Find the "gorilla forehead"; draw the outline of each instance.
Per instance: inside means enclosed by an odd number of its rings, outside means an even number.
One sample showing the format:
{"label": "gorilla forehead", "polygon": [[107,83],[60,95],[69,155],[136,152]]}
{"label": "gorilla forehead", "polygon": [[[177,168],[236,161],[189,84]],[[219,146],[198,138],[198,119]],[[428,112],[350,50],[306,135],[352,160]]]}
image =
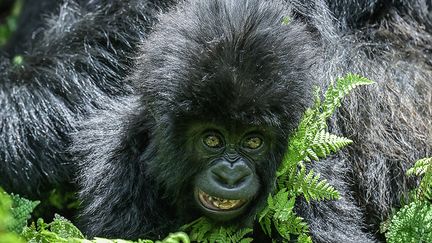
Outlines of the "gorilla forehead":
{"label": "gorilla forehead", "polygon": [[142,46],[143,54],[138,60],[139,72],[134,78],[145,106],[158,111],[163,115],[167,113],[181,115],[185,114],[206,117],[222,117],[256,124],[265,122],[277,125],[290,120],[297,120],[294,114],[300,114],[308,102],[314,53],[313,43],[303,24],[294,19],[287,25],[282,23],[283,19],[291,15],[288,5],[281,2],[272,2],[253,0],[238,0],[224,1],[216,0],[214,1],[193,1],[185,2],[170,14],[162,16],[158,29]]}

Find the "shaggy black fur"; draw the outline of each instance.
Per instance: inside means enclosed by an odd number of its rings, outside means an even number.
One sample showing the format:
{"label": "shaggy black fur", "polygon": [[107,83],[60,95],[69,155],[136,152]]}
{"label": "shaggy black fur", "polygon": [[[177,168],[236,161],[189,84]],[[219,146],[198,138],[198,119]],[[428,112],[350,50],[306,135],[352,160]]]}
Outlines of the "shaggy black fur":
{"label": "shaggy black fur", "polygon": [[[42,33],[34,35],[36,39],[12,39],[27,48],[18,52],[8,49],[13,54],[23,54],[24,65],[14,65],[11,61],[12,56],[2,56],[0,62],[1,81],[0,86],[0,130],[2,135],[0,139],[0,160],[3,164],[0,168],[0,184],[9,191],[15,191],[32,198],[46,192],[51,188],[71,182],[75,175],[76,168],[68,150],[70,143],[70,135],[91,111],[106,104],[108,98],[131,93],[127,83],[122,82],[131,65],[131,59],[136,51],[136,45],[147,36],[146,32],[153,26],[157,14],[169,5],[169,1],[153,3],[152,1],[131,1],[127,3],[120,1],[101,1],[96,5],[79,4],[73,1],[65,1],[58,10],[59,14],[47,19],[45,29]],[[28,28],[37,32],[39,24]],[[17,35],[25,36],[18,31]]]}
{"label": "shaggy black fur", "polygon": [[[58,16],[50,18],[44,31],[29,44],[24,56],[24,65],[15,66],[5,57],[1,58],[0,109],[0,162],[0,184],[8,190],[35,197],[55,186],[64,186],[77,176],[77,163],[81,165],[78,178],[81,189],[83,227],[89,236],[104,236],[129,238],[162,236],[199,215],[193,200],[194,178],[207,165],[196,161],[191,144],[191,125],[214,123],[231,131],[244,126],[265,127],[272,137],[272,152],[267,155],[267,163],[256,166],[261,185],[253,205],[241,219],[246,222],[252,218],[273,186],[274,173],[281,159],[289,134],[296,126],[302,112],[311,100],[310,92],[314,84],[323,87],[331,80],[348,72],[358,73],[376,81],[376,85],[356,91],[330,123],[331,131],[354,139],[354,146],[335,157],[311,165],[341,191],[342,200],[307,204],[299,200],[296,211],[309,222],[314,242],[373,242],[379,240],[378,226],[389,214],[390,209],[399,205],[402,196],[415,183],[404,176],[407,167],[417,159],[431,155],[432,145],[432,53],[432,5],[428,0],[399,1],[361,0],[348,1],[216,0],[193,0],[180,3],[165,14],[156,15],[174,5],[174,1],[101,1],[77,4],[69,0],[62,4]],[[291,19],[288,25],[282,25],[282,19],[287,16]],[[156,18],[162,22],[153,29]]]}

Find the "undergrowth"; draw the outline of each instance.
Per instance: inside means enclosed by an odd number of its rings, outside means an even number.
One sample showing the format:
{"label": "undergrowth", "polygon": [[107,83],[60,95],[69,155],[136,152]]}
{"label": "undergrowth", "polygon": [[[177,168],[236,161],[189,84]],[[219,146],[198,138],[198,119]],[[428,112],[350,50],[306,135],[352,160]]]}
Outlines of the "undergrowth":
{"label": "undergrowth", "polygon": [[412,192],[407,204],[405,205],[398,211],[387,221],[383,223],[382,227],[388,243],[407,243],[411,242],[420,243],[428,243],[432,242],[432,157],[428,157],[417,161],[412,168],[407,171],[407,175],[421,177],[418,187]]}

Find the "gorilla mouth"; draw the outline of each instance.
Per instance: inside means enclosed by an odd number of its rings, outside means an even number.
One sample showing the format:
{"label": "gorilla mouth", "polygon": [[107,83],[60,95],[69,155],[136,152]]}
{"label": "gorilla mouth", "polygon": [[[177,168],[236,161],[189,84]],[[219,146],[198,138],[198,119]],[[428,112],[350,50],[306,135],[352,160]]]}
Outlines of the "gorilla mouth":
{"label": "gorilla mouth", "polygon": [[246,204],[247,200],[243,199],[228,199],[220,198],[213,196],[210,195],[200,190],[198,192],[198,197],[203,206],[209,209],[217,211],[225,211],[234,210],[239,208]]}

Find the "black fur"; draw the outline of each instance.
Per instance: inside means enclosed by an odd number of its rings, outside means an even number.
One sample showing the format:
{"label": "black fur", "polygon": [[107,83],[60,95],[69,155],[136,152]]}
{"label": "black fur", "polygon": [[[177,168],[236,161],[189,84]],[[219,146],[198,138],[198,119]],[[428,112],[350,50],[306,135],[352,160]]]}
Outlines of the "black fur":
{"label": "black fur", "polygon": [[35,40],[21,39],[28,47],[16,54],[23,54],[24,64],[16,66],[12,63],[9,56],[2,56],[0,66],[1,77],[0,90],[0,130],[2,135],[0,139],[0,160],[3,164],[0,168],[0,184],[9,191],[15,191],[32,198],[44,193],[50,188],[70,183],[75,176],[76,167],[68,150],[70,143],[70,135],[91,111],[104,105],[108,98],[130,93],[129,85],[121,81],[129,70],[136,44],[147,35],[146,32],[153,26],[156,14],[168,6],[169,0],[162,3],[154,3],[150,1],[132,1],[128,4],[121,2],[101,1],[98,6],[87,7],[71,1],[65,1],[58,10],[59,15],[47,19],[46,28]]}
{"label": "black fur", "polygon": [[[265,127],[276,138],[266,164],[257,169],[263,187],[243,221],[254,217],[274,183],[274,174],[286,146],[287,138],[311,100],[312,85],[326,87],[329,81],[348,72],[361,74],[377,82],[374,86],[358,90],[346,100],[344,106],[330,122],[331,131],[354,139],[355,144],[341,154],[311,165],[341,191],[342,200],[308,204],[299,200],[296,211],[308,221],[315,242],[373,242],[381,239],[378,230],[379,223],[388,216],[391,208],[399,205],[402,196],[415,183],[404,176],[407,167],[418,158],[431,156],[432,118],[432,24],[431,3],[425,0],[401,1],[358,0],[354,1],[210,0],[181,2],[167,13],[157,16],[161,11],[168,10],[174,1],[102,1],[78,4],[68,1],[60,7],[59,16],[50,18],[46,27],[25,52],[23,66],[15,66],[3,56],[1,61],[0,106],[0,162],[0,184],[8,190],[35,197],[55,186],[63,187],[77,177],[81,188],[80,196],[83,201],[82,222],[87,235],[131,238],[142,237],[159,237],[200,215],[192,202],[192,184],[195,176],[205,165],[193,163],[188,133],[191,124],[198,122],[214,122],[230,127],[254,125]],[[288,25],[282,25],[282,19],[287,16],[291,19]],[[161,23],[153,27],[157,18]]]}

